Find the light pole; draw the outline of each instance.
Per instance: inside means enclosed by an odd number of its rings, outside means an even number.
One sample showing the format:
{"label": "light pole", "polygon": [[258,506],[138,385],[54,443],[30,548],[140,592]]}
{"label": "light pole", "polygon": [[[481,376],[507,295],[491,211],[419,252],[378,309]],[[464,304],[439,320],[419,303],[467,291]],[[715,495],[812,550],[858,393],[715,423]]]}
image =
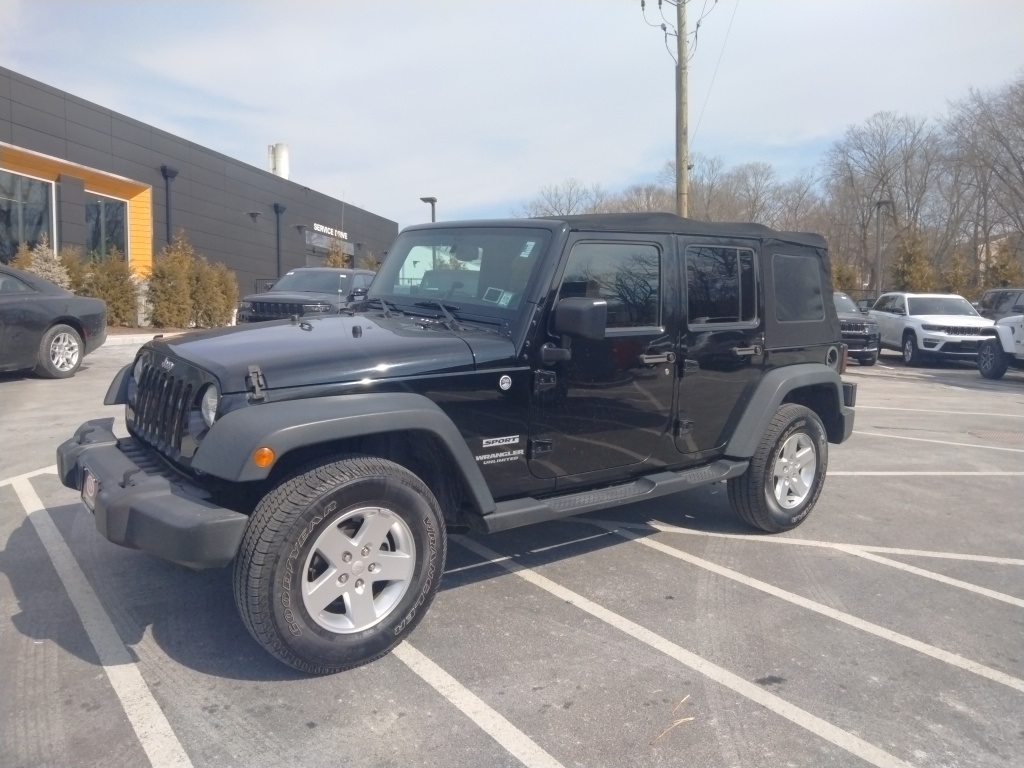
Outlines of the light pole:
{"label": "light pole", "polygon": [[428,197],[421,197],[420,200],[425,203],[429,203],[431,210],[431,222],[436,222],[436,211],[435,207],[437,202],[437,198],[432,196]]}
{"label": "light pole", "polygon": [[883,284],[882,275],[881,220],[881,214],[880,209],[884,206],[893,207],[893,201],[889,199],[883,199],[874,202],[874,210],[876,218],[876,262],[875,267],[876,287],[876,298],[881,295]]}

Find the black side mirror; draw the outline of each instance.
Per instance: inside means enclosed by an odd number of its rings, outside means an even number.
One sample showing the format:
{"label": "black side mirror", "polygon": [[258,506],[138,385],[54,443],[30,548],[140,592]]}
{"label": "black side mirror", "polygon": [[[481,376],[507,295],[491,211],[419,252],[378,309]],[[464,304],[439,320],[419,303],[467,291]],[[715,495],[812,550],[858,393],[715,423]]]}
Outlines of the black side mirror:
{"label": "black side mirror", "polygon": [[541,360],[546,364],[571,360],[571,341],[573,337],[595,340],[605,339],[605,330],[607,319],[607,302],[602,299],[594,299],[578,297],[562,298],[556,305],[554,310],[553,331],[561,336],[559,347],[549,342],[541,347]]}
{"label": "black side mirror", "polygon": [[351,300],[355,302],[361,301],[365,301],[367,297],[368,289],[369,288],[363,287],[354,288],[351,294]]}

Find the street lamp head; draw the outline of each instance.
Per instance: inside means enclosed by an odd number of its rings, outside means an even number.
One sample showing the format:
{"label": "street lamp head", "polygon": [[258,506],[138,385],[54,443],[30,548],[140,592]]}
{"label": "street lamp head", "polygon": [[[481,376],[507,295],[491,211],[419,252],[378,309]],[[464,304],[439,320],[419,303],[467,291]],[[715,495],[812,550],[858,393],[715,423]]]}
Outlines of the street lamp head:
{"label": "street lamp head", "polygon": [[425,203],[436,204],[438,198],[430,196],[431,197],[421,197],[420,200]]}
{"label": "street lamp head", "polygon": [[425,203],[429,203],[431,210],[431,222],[434,222],[436,219],[436,211],[435,207],[437,202],[437,198],[432,196],[427,197],[421,197],[420,200]]}

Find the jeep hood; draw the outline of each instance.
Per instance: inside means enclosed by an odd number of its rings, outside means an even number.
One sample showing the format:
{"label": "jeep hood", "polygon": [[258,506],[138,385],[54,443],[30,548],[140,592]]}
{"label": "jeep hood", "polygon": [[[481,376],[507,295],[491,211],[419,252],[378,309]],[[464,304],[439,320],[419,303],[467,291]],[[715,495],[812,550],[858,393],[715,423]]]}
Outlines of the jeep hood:
{"label": "jeep hood", "polygon": [[263,293],[245,296],[243,301],[254,302],[285,303],[331,303],[336,305],[344,300],[343,296],[337,292],[331,293],[291,291],[272,291]]}
{"label": "jeep hood", "polygon": [[184,360],[216,376],[224,394],[246,391],[249,366],[259,366],[268,390],[365,380],[401,379],[416,376],[474,371],[482,366],[508,364],[514,360],[514,344],[495,332],[467,325],[457,333],[430,319],[405,316],[391,318],[361,315],[323,317],[300,322],[287,320],[192,333],[169,339],[156,339],[146,344],[159,353]]}

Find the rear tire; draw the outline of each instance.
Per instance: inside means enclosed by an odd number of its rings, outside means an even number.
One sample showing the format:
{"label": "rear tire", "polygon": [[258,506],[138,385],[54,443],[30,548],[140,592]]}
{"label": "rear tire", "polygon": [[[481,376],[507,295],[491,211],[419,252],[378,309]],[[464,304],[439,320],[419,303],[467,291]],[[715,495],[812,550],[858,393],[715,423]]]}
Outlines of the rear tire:
{"label": "rear tire", "polygon": [[735,513],[746,523],[767,532],[775,533],[793,529],[807,518],[820,495],[827,469],[828,456],[826,432],[817,414],[804,406],[785,404],[778,408],[762,438],[746,472],[728,481],[729,500]]}
{"label": "rear tire", "polygon": [[49,329],[44,335],[40,343],[35,371],[38,375],[48,378],[70,378],[77,372],[81,365],[83,353],[83,342],[76,330],[68,325],[58,324]]}
{"label": "rear tire", "polygon": [[906,332],[903,337],[902,342],[902,346],[903,358],[906,365],[911,366],[918,366],[923,364],[924,355],[917,345],[916,338],[913,332]]}
{"label": "rear tire", "polygon": [[364,664],[383,656],[405,638],[420,621],[436,594],[445,562],[446,538],[442,512],[432,493],[418,477],[394,462],[372,457],[355,457],[332,462],[292,476],[261,500],[250,520],[234,567],[234,597],[241,616],[252,636],[280,661],[309,674],[329,674]]}
{"label": "rear tire", "polygon": [[987,339],[980,344],[978,355],[978,368],[981,375],[986,379],[997,380],[1002,378],[1008,367],[1007,357],[997,339]]}

